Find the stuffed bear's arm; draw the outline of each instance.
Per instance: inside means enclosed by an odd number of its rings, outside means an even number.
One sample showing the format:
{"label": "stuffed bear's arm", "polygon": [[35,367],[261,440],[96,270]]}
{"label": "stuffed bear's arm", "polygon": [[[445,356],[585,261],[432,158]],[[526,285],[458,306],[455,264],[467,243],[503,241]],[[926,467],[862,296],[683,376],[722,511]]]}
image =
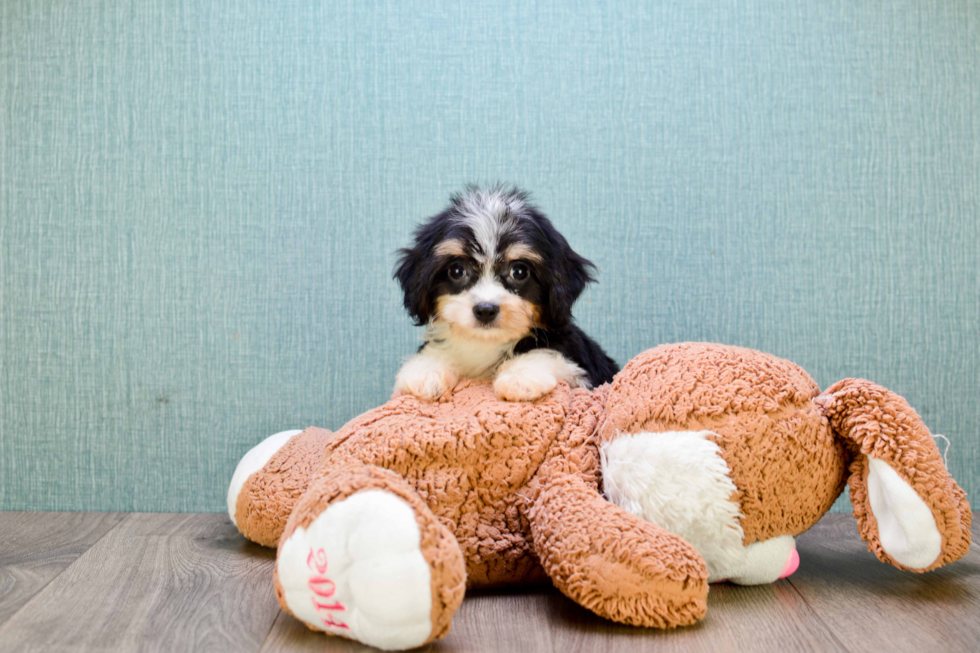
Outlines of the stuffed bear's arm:
{"label": "stuffed bear's arm", "polygon": [[556,472],[536,480],[532,507],[528,512],[535,551],[554,584],[568,597],[599,615],[621,623],[647,627],[666,628],[694,624],[705,614],[708,589],[706,565],[698,552],[683,539],[635,516],[603,499],[594,484],[577,475],[562,476]]}

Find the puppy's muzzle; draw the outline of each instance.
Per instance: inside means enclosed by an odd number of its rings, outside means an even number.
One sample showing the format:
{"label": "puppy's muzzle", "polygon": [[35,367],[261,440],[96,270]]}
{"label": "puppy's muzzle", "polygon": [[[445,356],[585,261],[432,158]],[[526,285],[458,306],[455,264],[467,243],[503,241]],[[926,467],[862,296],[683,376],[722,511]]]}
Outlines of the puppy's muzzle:
{"label": "puppy's muzzle", "polygon": [[494,321],[500,311],[499,305],[487,302],[483,302],[476,304],[473,308],[473,313],[477,320],[483,325],[488,325]]}

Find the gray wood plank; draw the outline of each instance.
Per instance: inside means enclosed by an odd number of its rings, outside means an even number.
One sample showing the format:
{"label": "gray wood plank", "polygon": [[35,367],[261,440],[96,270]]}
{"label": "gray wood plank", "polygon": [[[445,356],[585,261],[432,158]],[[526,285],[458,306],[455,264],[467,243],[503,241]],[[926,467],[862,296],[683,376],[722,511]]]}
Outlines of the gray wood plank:
{"label": "gray wood plank", "polygon": [[[475,593],[468,595],[454,619],[452,629],[446,638],[423,649],[435,653],[518,651],[533,653],[567,653],[595,651],[633,653],[640,650],[712,652],[739,651],[845,651],[833,635],[785,580],[772,585],[759,587],[741,587],[725,584],[711,586],[708,617],[698,626],[670,631],[662,631],[618,625],[603,619],[580,607],[552,588],[505,592]],[[293,618],[284,614],[277,621],[262,649],[263,653],[275,653],[324,651],[350,653],[374,650],[351,642],[310,631]]]}
{"label": "gray wood plank", "polygon": [[127,516],[120,513],[54,513],[0,512],[0,625],[5,622],[53,579]]}
{"label": "gray wood plank", "polygon": [[969,554],[959,561],[928,574],[917,574],[901,571],[878,561],[858,537],[856,522],[850,515],[828,515],[810,531],[797,538],[802,566],[789,581],[803,599],[852,652],[877,650],[921,652],[934,650],[975,652],[980,649],[980,554],[976,542],[980,532],[975,512],[972,530],[974,543]]}
{"label": "gray wood plank", "polygon": [[[0,597],[0,608],[17,592],[22,607],[0,625],[0,651],[88,651],[179,650],[291,652],[370,651],[368,647],[310,631],[277,607],[271,584],[274,551],[248,544],[223,515],[109,515],[36,513],[0,515],[0,571],[17,569],[18,586]],[[620,626],[592,615],[550,588],[471,593],[457,614],[450,635],[424,649],[432,653],[511,650],[568,653],[592,651],[756,651],[975,650],[980,637],[980,555],[975,547],[965,560],[928,575],[909,574],[879,563],[859,540],[852,517],[831,514],[798,541],[803,565],[791,579],[760,587],[712,585],[707,619],[694,627],[665,632]]]}
{"label": "gray wood plank", "polygon": [[285,612],[281,612],[260,649],[261,653],[345,653],[376,652],[377,649],[337,637],[328,636],[322,633],[309,630],[305,625]]}
{"label": "gray wood plank", "polygon": [[616,624],[600,618],[559,595],[553,596],[550,612],[554,651],[569,653],[598,651],[623,653],[645,650],[688,652],[767,651],[777,652],[814,651],[845,651],[833,635],[786,581],[779,581],[771,585],[744,587],[724,583],[712,585],[709,594],[708,613],[704,620],[694,626],[671,630],[640,629]]}
{"label": "gray wood plank", "polygon": [[554,651],[551,631],[552,607],[553,600],[568,601],[554,588],[549,586],[501,591],[472,592],[467,596],[453,621],[450,633],[442,640],[429,647],[435,652],[444,653],[464,651]]}
{"label": "gray wood plank", "polygon": [[0,627],[0,651],[233,651],[237,653],[257,650],[279,613],[270,578],[275,552],[246,542],[223,514],[182,515],[166,514],[134,514],[96,543]]}
{"label": "gray wood plank", "polygon": [[[451,631],[444,639],[417,650],[421,652],[444,653],[459,651],[510,651],[549,652],[553,650],[549,624],[550,597],[556,590],[536,588],[527,591],[489,592],[470,592],[454,618]],[[261,650],[262,653],[359,653],[378,650],[345,639],[310,630],[290,615],[283,613],[276,622]]]}

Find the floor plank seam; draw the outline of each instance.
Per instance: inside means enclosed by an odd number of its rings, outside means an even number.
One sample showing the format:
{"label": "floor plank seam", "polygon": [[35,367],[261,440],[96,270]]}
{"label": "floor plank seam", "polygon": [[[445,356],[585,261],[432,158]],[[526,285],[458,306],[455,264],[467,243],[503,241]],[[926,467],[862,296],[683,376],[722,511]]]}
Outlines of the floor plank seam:
{"label": "floor plank seam", "polygon": [[794,585],[792,578],[787,578],[788,583],[814,616],[834,642],[835,642],[844,650],[852,653],[850,648],[846,646],[844,642],[839,639],[834,631],[814,607],[806,598],[800,590]]}
{"label": "floor plank seam", "polygon": [[272,621],[266,634],[263,638],[256,650],[259,653],[266,648],[266,646],[269,641],[278,622],[282,617],[284,613],[281,609],[280,611]]}
{"label": "floor plank seam", "polygon": [[38,597],[54,582],[69,570],[73,568],[79,559],[81,558],[106,537],[117,529],[122,524],[128,521],[133,513],[124,513],[121,519],[98,538],[94,541],[67,566],[60,572],[54,576],[41,586],[26,603],[9,615],[0,625],[0,633],[2,633],[6,625],[9,624],[20,613],[31,606]]}

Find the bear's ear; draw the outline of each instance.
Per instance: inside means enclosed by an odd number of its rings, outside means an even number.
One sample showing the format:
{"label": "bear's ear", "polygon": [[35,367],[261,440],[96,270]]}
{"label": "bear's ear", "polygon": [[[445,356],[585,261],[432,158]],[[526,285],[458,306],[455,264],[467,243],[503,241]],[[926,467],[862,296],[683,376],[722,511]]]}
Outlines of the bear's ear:
{"label": "bear's ear", "polygon": [[591,273],[596,269],[593,263],[576,253],[562,236],[555,231],[551,238],[552,254],[550,269],[547,315],[550,326],[561,327],[567,326],[572,318],[572,306],[587,285],[595,280]]}
{"label": "bear's ear", "polygon": [[813,400],[826,416],[835,435],[850,451],[857,452],[849,466],[848,482],[853,510],[861,536],[878,559],[898,567],[915,571],[929,571],[960,558],[970,552],[972,511],[965,494],[949,473],[933,437],[919,415],[899,394],[866,380],[851,378],[836,383]]}

